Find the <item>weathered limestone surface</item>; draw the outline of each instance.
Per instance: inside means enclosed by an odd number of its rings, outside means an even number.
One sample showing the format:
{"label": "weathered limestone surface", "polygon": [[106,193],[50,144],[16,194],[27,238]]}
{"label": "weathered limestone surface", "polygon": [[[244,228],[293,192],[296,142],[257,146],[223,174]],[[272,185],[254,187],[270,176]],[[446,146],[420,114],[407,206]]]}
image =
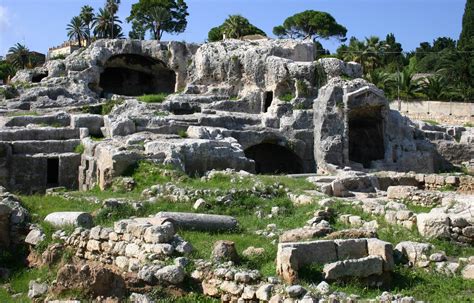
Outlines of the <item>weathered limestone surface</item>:
{"label": "weathered limestone surface", "polygon": [[93,224],[92,216],[88,213],[82,212],[55,212],[47,215],[44,220],[49,223],[53,225],[58,227],[70,225],[70,226],[90,228]]}
{"label": "weathered limestone surface", "polygon": [[230,216],[216,215],[193,213],[167,212],[161,212],[156,215],[159,218],[163,218],[170,219],[177,226],[181,228],[195,230],[215,231],[232,230],[236,229],[238,223],[236,219]]}
{"label": "weathered limestone surface", "polygon": [[349,276],[360,277],[367,277],[373,275],[380,275],[384,272],[390,272],[393,268],[394,264],[391,244],[374,238],[372,239],[325,240],[306,242],[282,243],[278,244],[277,261],[277,273],[281,276],[283,280],[289,283],[294,283],[298,278],[298,270],[303,267],[312,264],[326,264],[324,270],[327,279],[336,279]]}

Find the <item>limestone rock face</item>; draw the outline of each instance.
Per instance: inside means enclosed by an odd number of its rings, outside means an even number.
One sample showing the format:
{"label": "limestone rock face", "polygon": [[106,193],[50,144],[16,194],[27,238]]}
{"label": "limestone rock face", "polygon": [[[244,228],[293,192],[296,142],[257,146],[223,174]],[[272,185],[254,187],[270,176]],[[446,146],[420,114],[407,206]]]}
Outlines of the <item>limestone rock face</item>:
{"label": "limestone rock face", "polygon": [[425,243],[421,243],[409,241],[404,241],[397,244],[394,250],[399,256],[397,256],[403,260],[401,261],[407,261],[414,265],[420,262],[428,260],[428,256],[431,249],[432,249],[432,245]]}
{"label": "limestone rock face", "polygon": [[237,262],[239,259],[235,246],[235,243],[231,241],[227,241],[221,240],[223,241],[217,241],[214,245],[214,247],[212,253],[212,259],[218,262],[222,262],[229,261]]}
{"label": "limestone rock face", "polygon": [[67,264],[59,269],[57,276],[57,284],[55,287],[60,290],[67,289],[78,289],[82,290],[86,293],[95,296],[101,296],[122,298],[126,293],[125,281],[120,275],[107,268],[102,266],[76,265]]}
{"label": "limestone rock face", "polygon": [[170,266],[166,266],[158,270],[154,273],[154,275],[158,282],[161,283],[178,284],[182,282],[183,281],[185,277],[185,273],[183,268],[179,266],[171,265]]}
{"label": "limestone rock face", "polygon": [[228,95],[246,95],[253,91],[260,92],[277,90],[277,96],[289,90],[295,90],[295,79],[306,82],[309,89],[315,86],[311,77],[318,63],[313,63],[315,52],[313,44],[291,40],[277,40],[273,41],[263,40],[250,42],[235,40],[227,40],[203,45],[197,50],[191,69],[190,80],[190,86],[203,93],[213,90]]}
{"label": "limestone rock face", "polygon": [[449,238],[449,218],[447,214],[441,213],[422,213],[417,215],[417,224],[418,230],[422,236],[433,238],[444,238],[442,237]]}

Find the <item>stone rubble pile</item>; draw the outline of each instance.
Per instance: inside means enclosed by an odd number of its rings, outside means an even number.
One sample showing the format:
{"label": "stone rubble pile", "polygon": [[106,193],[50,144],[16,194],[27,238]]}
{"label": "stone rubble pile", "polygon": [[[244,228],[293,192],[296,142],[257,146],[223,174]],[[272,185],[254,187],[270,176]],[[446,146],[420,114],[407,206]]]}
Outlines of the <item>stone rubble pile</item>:
{"label": "stone rubble pile", "polygon": [[392,200],[405,201],[417,205],[431,207],[436,206],[440,203],[442,198],[443,198],[444,194],[440,192],[421,190],[416,187],[412,186],[390,186],[387,190],[387,198]]}
{"label": "stone rubble pile", "polygon": [[128,219],[115,222],[113,228],[97,226],[90,229],[76,228],[72,234],[66,239],[65,244],[76,249],[76,256],[83,259],[98,261],[107,264],[114,264],[123,271],[136,272],[146,264],[151,264],[165,260],[175,255],[188,255],[193,249],[190,243],[185,241],[177,234],[173,224],[165,219],[157,218],[136,218],[134,219]]}
{"label": "stone rubble pile", "polygon": [[286,193],[286,191],[283,185],[277,183],[270,185],[257,184],[250,189],[243,189],[235,188],[228,190],[214,189],[206,189],[200,190],[184,188],[178,186],[172,183],[167,183],[163,185],[154,185],[142,192],[142,196],[152,202],[162,198],[177,202],[182,201],[184,202],[195,201],[201,198],[205,198],[210,197],[214,198],[217,203],[221,203],[225,205],[229,205],[234,201],[236,197],[247,196],[252,196],[267,199],[271,199]]}
{"label": "stone rubble pile", "polygon": [[474,244],[474,205],[472,202],[474,199],[474,195],[456,195],[456,196],[443,199],[441,207],[431,209],[430,213],[421,213],[417,215],[417,227],[420,234],[425,237],[432,238],[450,239],[454,241],[470,245]]}

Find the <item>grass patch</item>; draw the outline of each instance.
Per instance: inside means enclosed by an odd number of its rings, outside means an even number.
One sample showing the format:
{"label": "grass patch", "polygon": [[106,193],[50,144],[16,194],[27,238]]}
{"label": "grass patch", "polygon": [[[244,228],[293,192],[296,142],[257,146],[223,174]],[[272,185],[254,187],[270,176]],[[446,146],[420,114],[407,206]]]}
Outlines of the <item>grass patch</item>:
{"label": "grass patch", "polygon": [[421,120],[424,122],[428,124],[436,126],[441,124],[440,123],[434,120],[426,119],[428,120]]}
{"label": "grass patch", "polygon": [[24,207],[28,209],[31,214],[34,214],[33,221],[35,222],[39,222],[43,221],[45,217],[49,214],[53,212],[64,211],[77,211],[92,212],[100,207],[100,205],[94,203],[79,199],[71,200],[66,199],[60,196],[50,196],[34,195],[28,196],[24,195],[20,197],[20,198]]}
{"label": "grass patch", "polygon": [[142,102],[149,103],[161,103],[166,99],[169,94],[165,93],[160,93],[158,94],[153,94],[145,95],[138,97],[138,100]]}
{"label": "grass patch", "polygon": [[107,115],[110,114],[114,107],[117,105],[117,106],[122,104],[126,101],[122,98],[119,98],[115,100],[107,100],[102,106],[101,114],[103,115]]}
{"label": "grass patch", "polygon": [[474,123],[468,122],[467,122],[462,125],[465,127],[474,127]]}

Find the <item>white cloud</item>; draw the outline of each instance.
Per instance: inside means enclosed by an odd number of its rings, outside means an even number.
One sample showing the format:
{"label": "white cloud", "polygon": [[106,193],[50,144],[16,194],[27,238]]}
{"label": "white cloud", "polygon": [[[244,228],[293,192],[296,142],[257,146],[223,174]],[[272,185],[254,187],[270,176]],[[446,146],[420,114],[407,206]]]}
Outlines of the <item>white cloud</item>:
{"label": "white cloud", "polygon": [[0,5],[0,32],[5,32],[10,26],[10,16],[7,7],[3,6]]}

